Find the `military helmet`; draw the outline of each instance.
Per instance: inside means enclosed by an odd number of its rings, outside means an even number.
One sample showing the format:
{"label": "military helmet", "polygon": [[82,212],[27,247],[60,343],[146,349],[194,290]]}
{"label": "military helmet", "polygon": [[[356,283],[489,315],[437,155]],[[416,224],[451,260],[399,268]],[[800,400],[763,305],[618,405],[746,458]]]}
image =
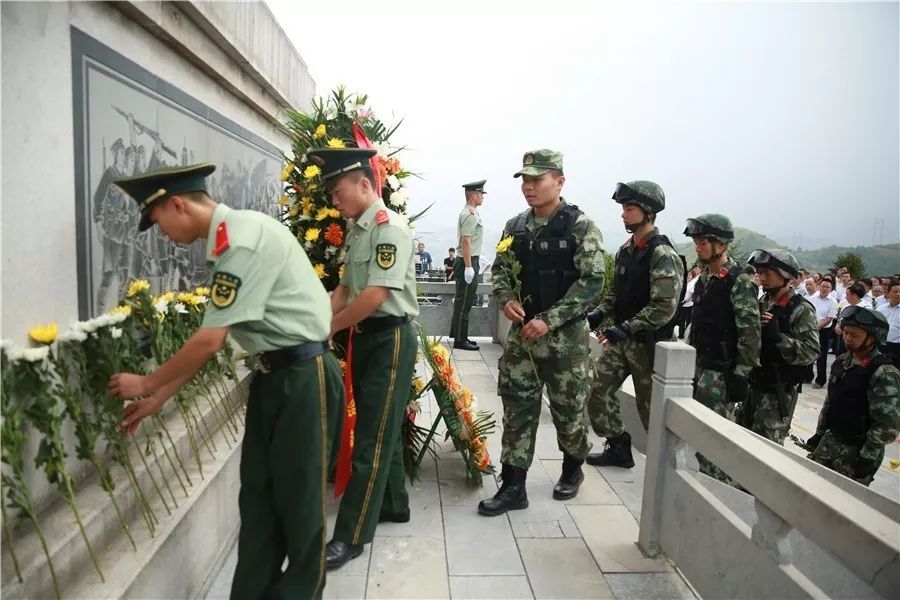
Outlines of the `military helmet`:
{"label": "military helmet", "polygon": [[774,270],[787,280],[791,280],[799,276],[799,264],[791,253],[778,249],[756,249],[751,254],[747,262],[750,265],[757,268],[762,267]]}
{"label": "military helmet", "polygon": [[612,197],[616,202],[624,205],[631,204],[638,206],[645,211],[656,213],[661,212],[665,207],[665,196],[661,187],[657,184],[650,181],[639,180],[626,183],[617,183],[615,191]]}
{"label": "military helmet", "polygon": [[732,225],[729,219],[723,215],[719,214],[705,214],[687,220],[687,225],[683,233],[689,237],[700,237],[716,239],[722,243],[727,244],[731,243],[734,239],[734,234]]}
{"label": "military helmet", "polygon": [[889,324],[885,315],[876,311],[856,305],[852,305],[841,309],[840,320],[840,326],[855,326],[865,330],[874,337],[878,345],[883,345],[886,341],[889,328]]}

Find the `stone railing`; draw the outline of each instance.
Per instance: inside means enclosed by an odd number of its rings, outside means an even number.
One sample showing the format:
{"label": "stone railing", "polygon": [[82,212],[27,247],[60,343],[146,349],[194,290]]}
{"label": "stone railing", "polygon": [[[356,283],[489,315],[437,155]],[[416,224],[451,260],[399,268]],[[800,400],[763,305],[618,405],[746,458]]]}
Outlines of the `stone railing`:
{"label": "stone railing", "polygon": [[[417,320],[424,325],[430,335],[449,336],[455,292],[455,282],[436,282],[418,281],[417,286],[420,314]],[[498,319],[504,319],[498,311],[491,284],[478,284],[476,301],[470,312],[469,323],[469,337],[489,337],[496,341],[498,337]]]}
{"label": "stone railing", "polygon": [[[836,597],[895,597],[900,589],[900,506],[882,495],[832,472],[721,417],[691,398],[695,353],[691,347],[681,343],[665,342],[657,344],[639,544],[648,555],[663,552],[672,558],[703,597],[755,598]],[[695,452],[700,452],[730,475],[748,494],[697,473]]]}

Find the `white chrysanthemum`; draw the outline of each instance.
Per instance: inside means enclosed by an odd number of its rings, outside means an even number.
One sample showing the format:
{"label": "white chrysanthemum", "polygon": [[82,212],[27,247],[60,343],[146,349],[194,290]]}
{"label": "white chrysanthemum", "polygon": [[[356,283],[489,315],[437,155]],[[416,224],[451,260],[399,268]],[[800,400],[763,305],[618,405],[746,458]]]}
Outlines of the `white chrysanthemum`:
{"label": "white chrysanthemum", "polygon": [[43,345],[36,348],[28,348],[21,351],[20,358],[28,362],[39,362],[44,360],[48,357],[50,349],[49,345]]}
{"label": "white chrysanthemum", "polygon": [[72,342],[84,342],[88,337],[87,333],[80,327],[81,323],[78,323],[79,327],[72,327],[66,332],[58,337],[57,341],[61,343]]}
{"label": "white chrysanthemum", "polygon": [[398,207],[402,207],[405,206],[408,198],[408,195],[405,188],[401,187],[400,189],[392,193],[389,199],[390,203]]}
{"label": "white chrysanthemum", "polygon": [[201,295],[197,295],[195,301],[199,304],[203,304],[208,303],[209,299],[207,296]]}
{"label": "white chrysanthemum", "polygon": [[373,143],[373,145],[377,152],[377,156],[384,158],[388,158],[391,151],[390,145],[386,142],[382,143]]}
{"label": "white chrysanthemum", "polygon": [[184,304],[180,302],[176,302],[178,303],[175,303],[174,308],[175,312],[182,314],[186,314],[189,312],[188,311]]}
{"label": "white chrysanthemum", "polygon": [[92,319],[95,329],[106,327],[115,323],[116,322],[112,316],[108,314],[103,314],[93,319]]}
{"label": "white chrysanthemum", "polygon": [[0,339],[0,349],[7,351],[8,353],[12,352],[15,347],[15,343],[13,340],[6,338],[8,339]]}
{"label": "white chrysanthemum", "polygon": [[124,321],[128,318],[127,314],[121,312],[117,312],[108,315],[111,323],[109,324],[116,324],[120,323]]}
{"label": "white chrysanthemum", "polygon": [[387,182],[392,190],[399,190],[401,186],[400,180],[396,176],[392,174],[387,177]]}
{"label": "white chrysanthemum", "polygon": [[110,328],[110,333],[112,338],[114,339],[118,339],[122,336],[123,332],[122,328],[114,327],[114,326]]}
{"label": "white chrysanthemum", "polygon": [[89,333],[93,333],[101,326],[97,319],[93,319],[85,321],[79,323],[80,328],[82,332]]}
{"label": "white chrysanthemum", "polygon": [[163,299],[159,299],[155,304],[154,302],[154,307],[157,313],[163,314],[167,313],[169,304],[167,300]]}

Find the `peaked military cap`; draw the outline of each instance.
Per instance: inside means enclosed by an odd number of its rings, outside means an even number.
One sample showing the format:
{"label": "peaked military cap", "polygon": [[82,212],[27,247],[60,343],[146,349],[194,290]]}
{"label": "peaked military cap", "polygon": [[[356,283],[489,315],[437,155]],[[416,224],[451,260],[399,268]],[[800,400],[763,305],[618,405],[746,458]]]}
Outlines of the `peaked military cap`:
{"label": "peaked military cap", "polygon": [[327,181],[344,175],[354,170],[372,166],[369,159],[377,153],[376,149],[352,148],[318,148],[308,152],[307,156],[312,162],[321,168],[323,181]]}
{"label": "peaked military cap", "polygon": [[137,203],[137,208],[141,215],[139,231],[148,230],[153,224],[150,218],[151,208],[157,203],[174,195],[195,192],[207,192],[206,177],[215,171],[216,167],[214,163],[203,163],[190,166],[163,168],[135,176],[114,179],[113,183],[119,187]]}
{"label": "peaked military cap", "polygon": [[485,193],[484,186],[486,184],[486,180],[479,180],[481,181],[470,182],[472,183],[462,184],[465,191],[469,192],[473,191]]}
{"label": "peaked military cap", "polygon": [[563,173],[563,153],[548,149],[539,149],[531,151],[525,153],[522,161],[523,167],[513,177],[518,177],[522,175],[539,176],[551,170],[557,170]]}

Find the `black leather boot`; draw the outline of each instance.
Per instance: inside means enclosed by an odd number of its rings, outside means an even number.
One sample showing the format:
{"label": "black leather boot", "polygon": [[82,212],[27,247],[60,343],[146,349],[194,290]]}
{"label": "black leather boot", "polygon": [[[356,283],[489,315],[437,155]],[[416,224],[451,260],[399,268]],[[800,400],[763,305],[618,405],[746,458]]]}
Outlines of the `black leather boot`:
{"label": "black leather boot", "polygon": [[473,341],[467,339],[460,341],[455,341],[453,345],[453,349],[459,349],[473,351],[479,350],[478,344]]}
{"label": "black leather boot", "polygon": [[576,497],[581,484],[585,478],[582,469],[583,460],[579,460],[567,454],[564,454],[561,476],[553,490],[553,498],[557,500],[568,500]]}
{"label": "black leather boot", "polygon": [[501,474],[501,486],[493,498],[481,501],[478,505],[478,511],[481,515],[490,516],[498,516],[510,510],[526,509],[528,504],[525,481],[528,470],[503,463]]}
{"label": "black leather boot", "polygon": [[590,465],[595,466],[612,466],[624,468],[630,468],[634,467],[634,462],[631,450],[631,437],[629,433],[624,432],[618,436],[607,438],[604,451],[601,453],[593,453],[587,456],[586,462]]}
{"label": "black leather boot", "polygon": [[410,521],[411,514],[408,507],[405,511],[398,513],[390,513],[382,510],[379,516],[379,523],[385,522],[406,523]]}
{"label": "black leather boot", "polygon": [[326,569],[331,570],[336,569],[344,565],[348,561],[361,555],[364,548],[364,544],[349,544],[334,540],[328,542],[326,549]]}

